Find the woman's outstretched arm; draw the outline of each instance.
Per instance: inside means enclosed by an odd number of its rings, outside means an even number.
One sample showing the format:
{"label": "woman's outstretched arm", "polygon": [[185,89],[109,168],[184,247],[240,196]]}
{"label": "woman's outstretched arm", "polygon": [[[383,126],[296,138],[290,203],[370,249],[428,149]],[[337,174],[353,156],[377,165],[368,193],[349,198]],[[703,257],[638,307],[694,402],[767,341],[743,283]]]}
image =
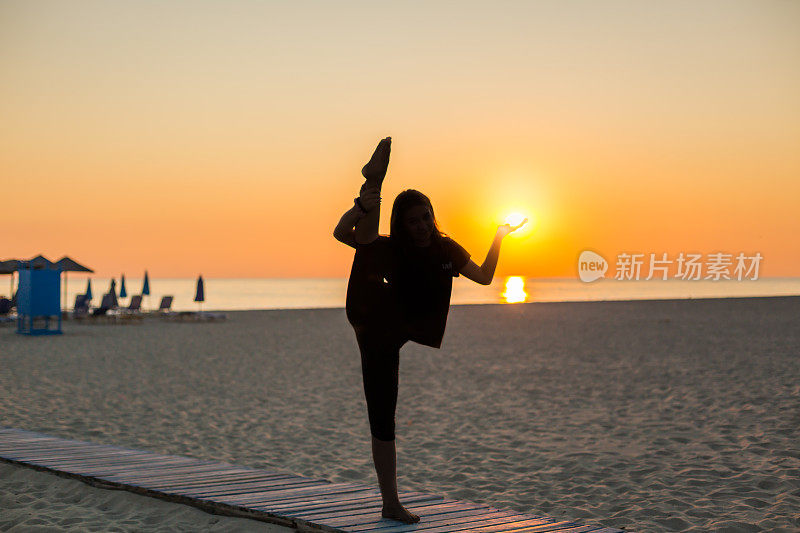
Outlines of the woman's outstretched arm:
{"label": "woman's outstretched arm", "polygon": [[333,232],[333,236],[339,241],[354,248],[356,247],[355,234],[354,227],[364,213],[356,204],[343,214]]}
{"label": "woman's outstretched arm", "polygon": [[527,222],[526,218],[522,223],[516,226],[511,226],[507,224],[499,226],[496,233],[491,246],[483,263],[479,266],[471,260],[460,270],[460,274],[471,280],[483,285],[488,285],[492,282],[498,261],[502,240],[510,233],[518,229]]}
{"label": "woman's outstretched arm", "polygon": [[362,244],[373,241],[377,237],[377,223],[375,226],[375,237],[364,242],[356,241],[356,233],[362,224],[362,219],[368,218],[374,210],[376,215],[380,202],[379,192],[375,191],[365,190],[359,199],[362,206],[368,211],[363,210],[356,204],[343,214],[334,230],[333,235],[337,240],[355,249],[357,242]]}

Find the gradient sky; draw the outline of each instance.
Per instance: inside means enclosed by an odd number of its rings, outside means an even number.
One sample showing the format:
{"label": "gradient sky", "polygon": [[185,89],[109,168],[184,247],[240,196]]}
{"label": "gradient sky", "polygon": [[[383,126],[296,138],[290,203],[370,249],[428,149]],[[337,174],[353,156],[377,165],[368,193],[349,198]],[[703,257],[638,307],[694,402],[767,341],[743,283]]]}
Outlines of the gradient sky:
{"label": "gradient sky", "polygon": [[761,276],[800,276],[800,3],[787,1],[584,2],[432,2],[100,1],[42,2],[26,0],[0,2],[0,190],[4,199],[0,229],[0,259],[44,254],[54,259],[67,254],[93,267],[98,275],[139,274],[147,267],[153,277],[345,277],[353,254],[330,235],[341,213],[349,207],[361,183],[359,171],[381,136],[393,136],[393,155],[383,195],[382,231],[387,232],[391,200],[404,188],[416,188],[431,196],[441,227],[482,262],[497,224],[512,210],[535,215],[536,228],[506,239],[497,274],[573,278],[579,252],[589,247],[611,258],[619,252],[762,253]]}

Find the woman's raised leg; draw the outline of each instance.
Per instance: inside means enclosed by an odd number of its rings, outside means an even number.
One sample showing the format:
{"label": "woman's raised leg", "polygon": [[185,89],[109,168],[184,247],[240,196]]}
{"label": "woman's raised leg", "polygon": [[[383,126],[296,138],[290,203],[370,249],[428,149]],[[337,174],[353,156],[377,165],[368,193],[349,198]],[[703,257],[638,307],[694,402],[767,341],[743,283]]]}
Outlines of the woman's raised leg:
{"label": "woman's raised leg", "polygon": [[[391,149],[391,138],[388,137],[381,140],[375,150],[370,160],[362,169],[362,174],[366,180],[361,188],[360,195],[368,191],[376,192],[379,195],[388,167],[389,160]],[[366,215],[357,222],[355,228],[355,240],[360,243],[370,242],[376,238],[378,234],[378,230],[380,214],[380,205],[368,211]]]}

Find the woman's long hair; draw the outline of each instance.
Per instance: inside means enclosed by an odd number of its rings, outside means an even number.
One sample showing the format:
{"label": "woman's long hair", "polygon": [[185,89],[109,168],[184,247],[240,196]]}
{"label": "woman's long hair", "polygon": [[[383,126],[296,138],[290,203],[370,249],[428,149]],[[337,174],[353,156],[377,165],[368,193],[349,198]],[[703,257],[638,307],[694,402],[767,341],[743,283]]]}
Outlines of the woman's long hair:
{"label": "woman's long hair", "polygon": [[427,207],[430,211],[433,221],[434,228],[431,237],[433,245],[440,246],[442,238],[446,236],[439,228],[430,199],[422,193],[413,189],[408,189],[401,192],[394,201],[390,221],[390,237],[394,243],[398,244],[402,248],[413,246],[413,240],[407,232],[403,223],[403,219],[408,210],[413,207],[420,205]]}

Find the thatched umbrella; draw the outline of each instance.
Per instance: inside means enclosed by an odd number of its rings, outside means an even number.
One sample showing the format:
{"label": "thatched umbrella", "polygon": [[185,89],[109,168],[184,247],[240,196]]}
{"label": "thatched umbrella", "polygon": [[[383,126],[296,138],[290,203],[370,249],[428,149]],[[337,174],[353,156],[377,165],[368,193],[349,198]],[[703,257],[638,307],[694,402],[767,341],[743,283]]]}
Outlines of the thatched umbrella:
{"label": "thatched umbrella", "polygon": [[10,260],[0,261],[0,274],[13,274],[19,267],[19,260]]}
{"label": "thatched umbrella", "polygon": [[28,261],[30,263],[30,267],[34,269],[41,269],[46,268],[50,269],[55,268],[55,263],[49,260],[41,254],[33,258]]}
{"label": "thatched umbrella", "polygon": [[60,268],[64,276],[64,305],[68,306],[69,302],[67,300],[67,272],[71,271],[76,272],[86,272],[93,273],[93,270],[85,266],[78,263],[69,257],[65,256],[55,263],[55,266]]}

